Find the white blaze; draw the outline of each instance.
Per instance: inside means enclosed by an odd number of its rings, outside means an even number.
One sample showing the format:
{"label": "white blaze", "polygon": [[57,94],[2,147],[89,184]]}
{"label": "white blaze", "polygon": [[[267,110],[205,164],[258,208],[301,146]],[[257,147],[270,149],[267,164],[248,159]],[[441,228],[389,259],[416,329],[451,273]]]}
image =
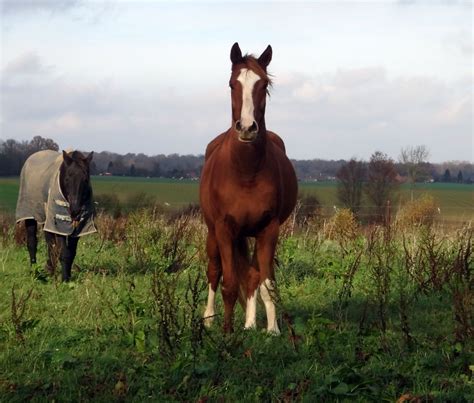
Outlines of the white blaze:
{"label": "white blaze", "polygon": [[267,332],[275,334],[280,334],[276,317],[276,310],[273,297],[274,291],[274,283],[270,279],[266,279],[260,286],[260,294],[265,306],[267,317]]}
{"label": "white blaze", "polygon": [[209,284],[209,289],[207,306],[203,316],[204,318],[204,323],[206,327],[209,327],[212,323],[214,319],[215,311],[215,293],[212,289],[211,284]]}
{"label": "white blaze", "polygon": [[249,128],[252,124],[254,120],[254,108],[253,99],[252,95],[255,84],[260,78],[257,74],[246,68],[241,69],[241,70],[237,80],[241,83],[243,91],[243,100],[242,104],[241,117],[240,121],[243,128]]}

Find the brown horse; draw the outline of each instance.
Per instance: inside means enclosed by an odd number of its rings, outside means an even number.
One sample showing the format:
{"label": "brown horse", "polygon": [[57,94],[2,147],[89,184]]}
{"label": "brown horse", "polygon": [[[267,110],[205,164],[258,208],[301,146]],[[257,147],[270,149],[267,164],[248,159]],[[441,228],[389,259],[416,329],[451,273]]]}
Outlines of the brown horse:
{"label": "brown horse", "polygon": [[[278,135],[266,130],[265,119],[266,97],[271,81],[267,73],[267,67],[272,57],[272,50],[269,45],[259,58],[248,55],[243,56],[237,42],[231,49],[232,72],[230,82],[232,105],[232,127],[214,139],[207,147],[200,187],[200,201],[203,214],[208,230],[207,244],[209,293],[207,307],[204,314],[206,326],[211,324],[214,314],[215,295],[221,276],[223,276],[222,293],[225,307],[224,328],[226,332],[232,332],[233,312],[236,301],[239,296],[246,310],[245,328],[254,328],[256,324],[256,304],[259,290],[266,310],[268,325],[266,331],[279,334],[274,301],[275,278],[273,263],[280,225],[287,219],[295,206],[297,193],[297,181],[293,167],[286,155],[284,143]],[[246,237],[255,237],[255,251],[250,259]]]}

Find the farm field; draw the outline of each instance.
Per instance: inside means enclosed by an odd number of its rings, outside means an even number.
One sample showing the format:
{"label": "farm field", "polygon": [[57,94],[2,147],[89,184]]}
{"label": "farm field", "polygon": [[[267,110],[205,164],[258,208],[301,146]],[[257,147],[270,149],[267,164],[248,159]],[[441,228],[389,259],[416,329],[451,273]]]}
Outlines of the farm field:
{"label": "farm field", "polygon": [[271,336],[261,331],[266,325],[262,305],[258,309],[258,329],[242,331],[244,317],[241,307],[236,308],[235,334],[222,334],[222,304],[220,296],[213,328],[205,329],[201,317],[206,302],[205,255],[205,230],[200,219],[192,214],[172,220],[151,210],[143,210],[115,220],[105,214],[97,218],[101,233],[81,239],[71,284],[59,283],[59,274],[46,276],[42,271],[45,261],[45,245],[41,240],[37,266],[29,268],[25,247],[14,242],[14,225],[8,217],[0,216],[0,396],[2,401],[306,401],[447,401],[468,402],[474,399],[472,377],[473,366],[471,301],[472,293],[472,230],[459,228],[449,233],[436,226],[377,228],[360,228],[342,215],[323,228],[314,221],[303,227],[284,226],[277,253],[278,310],[281,336]]}
{"label": "farm field", "polygon": [[[127,212],[138,206],[149,205],[156,203],[161,204],[165,209],[172,210],[180,209],[192,203],[198,202],[198,181],[148,178],[112,177],[103,177],[95,176],[92,180],[95,195],[101,206],[109,208],[108,204],[118,202]],[[472,221],[474,217],[474,185],[434,183],[432,184],[417,184],[414,193],[414,199],[424,194],[429,194],[433,196],[439,207],[439,221],[458,222]],[[334,211],[334,206],[340,207],[338,202],[336,193],[337,187],[335,182],[299,182],[300,195],[315,195],[321,205],[323,216],[331,216]],[[0,211],[14,212],[18,190],[18,178],[0,178]],[[404,185],[397,192],[391,205],[396,209],[411,198],[411,192],[409,186]],[[368,200],[363,200],[362,214],[370,214],[371,208]],[[110,195],[117,199],[111,201]]]}

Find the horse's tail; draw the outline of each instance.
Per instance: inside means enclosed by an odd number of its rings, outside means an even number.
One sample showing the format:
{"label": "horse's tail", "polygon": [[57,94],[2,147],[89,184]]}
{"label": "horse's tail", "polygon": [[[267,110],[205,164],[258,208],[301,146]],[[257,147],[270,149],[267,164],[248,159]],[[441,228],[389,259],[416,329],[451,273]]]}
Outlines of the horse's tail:
{"label": "horse's tail", "polygon": [[244,237],[237,239],[236,250],[236,262],[237,276],[239,283],[239,292],[238,296],[239,302],[245,312],[246,307],[247,293],[247,282],[250,265],[249,247],[247,239]]}

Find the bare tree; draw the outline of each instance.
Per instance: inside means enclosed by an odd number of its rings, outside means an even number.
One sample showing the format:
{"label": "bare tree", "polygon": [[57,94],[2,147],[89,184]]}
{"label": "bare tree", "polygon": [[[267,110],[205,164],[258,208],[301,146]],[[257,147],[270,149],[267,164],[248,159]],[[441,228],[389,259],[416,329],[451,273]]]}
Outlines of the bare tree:
{"label": "bare tree", "polygon": [[406,168],[409,179],[411,186],[411,199],[413,202],[413,198],[414,188],[416,183],[426,164],[425,164],[429,156],[429,152],[428,148],[424,145],[419,145],[414,147],[410,146],[401,149],[399,160]]}
{"label": "bare tree", "polygon": [[28,147],[28,152],[32,154],[38,151],[47,150],[59,151],[59,147],[57,143],[53,140],[49,138],[44,138],[40,136],[34,136],[32,140],[29,142]]}
{"label": "bare tree", "polygon": [[376,208],[377,217],[381,220],[385,217],[385,208],[398,184],[397,179],[397,173],[395,168],[394,161],[385,154],[379,151],[377,151],[371,155],[367,170],[367,180],[366,191],[368,198],[372,201]]}
{"label": "bare tree", "polygon": [[352,159],[345,164],[337,171],[336,176],[338,180],[337,195],[340,202],[346,207],[350,209],[356,216],[360,210],[364,177],[365,177],[365,164],[361,161]]}

